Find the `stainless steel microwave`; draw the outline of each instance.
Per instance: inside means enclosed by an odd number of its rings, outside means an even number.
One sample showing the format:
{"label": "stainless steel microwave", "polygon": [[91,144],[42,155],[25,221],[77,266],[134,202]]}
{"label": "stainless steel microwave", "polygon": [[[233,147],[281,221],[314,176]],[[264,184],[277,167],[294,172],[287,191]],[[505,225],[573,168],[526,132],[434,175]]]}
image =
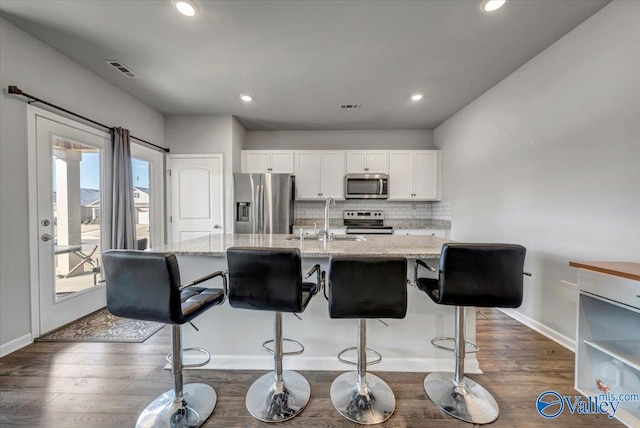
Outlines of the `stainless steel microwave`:
{"label": "stainless steel microwave", "polygon": [[345,199],[388,199],[389,177],[387,174],[347,174],[345,177],[345,182],[344,186],[345,192]]}

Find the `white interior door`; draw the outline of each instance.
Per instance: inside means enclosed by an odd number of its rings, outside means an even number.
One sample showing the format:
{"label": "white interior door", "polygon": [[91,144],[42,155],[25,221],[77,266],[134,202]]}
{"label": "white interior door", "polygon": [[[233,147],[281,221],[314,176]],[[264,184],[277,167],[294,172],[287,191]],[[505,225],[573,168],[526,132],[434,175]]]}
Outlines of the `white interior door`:
{"label": "white interior door", "polygon": [[101,202],[103,186],[105,149],[109,147],[110,136],[106,133],[34,107],[29,106],[29,177],[32,304],[32,334],[36,337],[90,313],[106,305],[104,285],[100,283],[100,254],[106,248],[101,221],[101,210],[106,209]]}
{"label": "white interior door", "polygon": [[222,155],[171,155],[167,157],[168,161],[170,188],[170,200],[169,225],[171,242],[175,243],[203,236],[223,233],[223,164]]}

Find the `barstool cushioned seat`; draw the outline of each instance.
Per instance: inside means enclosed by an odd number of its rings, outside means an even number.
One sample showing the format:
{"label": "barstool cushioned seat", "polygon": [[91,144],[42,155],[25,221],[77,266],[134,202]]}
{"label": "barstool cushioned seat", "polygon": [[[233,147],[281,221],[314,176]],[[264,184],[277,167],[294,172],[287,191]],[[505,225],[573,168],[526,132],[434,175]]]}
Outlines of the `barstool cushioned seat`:
{"label": "barstool cushioned seat", "polygon": [[395,409],[395,395],[386,382],[374,374],[367,373],[366,366],[381,361],[381,355],[374,350],[370,350],[378,356],[378,361],[366,362],[366,320],[372,318],[404,318],[407,310],[407,292],[406,285],[407,266],[406,259],[401,257],[385,257],[347,256],[330,258],[328,287],[329,295],[329,314],[331,318],[358,318],[357,347],[347,348],[339,354],[338,359],[343,362],[355,364],[340,357],[344,352],[355,349],[357,353],[356,372],[347,372],[334,379],[330,389],[330,397],[335,408],[343,417],[353,422],[367,425],[380,423],[390,418]]}
{"label": "barstool cushioned seat", "polygon": [[260,310],[276,312],[303,312],[317,288],[316,284],[302,282],[301,261],[299,250],[264,248],[244,248],[236,247],[228,249],[227,256],[229,272],[234,272],[232,277],[230,273],[230,303],[232,307],[255,310]]}
{"label": "barstool cushioned seat", "polygon": [[[134,319],[159,322],[172,325],[172,349],[171,360],[174,388],[160,396],[147,406],[138,419],[136,426],[141,428],[170,426],[175,428],[201,426],[212,413],[217,400],[216,392],[211,386],[199,383],[183,384],[182,369],[181,325],[190,321],[212,307],[223,303],[226,297],[226,278],[223,272],[216,272],[196,280],[185,286],[181,286],[178,263],[174,253],[157,253],[128,250],[111,250],[102,254],[106,284],[107,308],[113,315]],[[222,277],[224,289],[190,286],[207,281],[216,277]],[[206,362],[190,366],[201,366],[207,364],[210,359],[209,352],[196,348],[190,348],[204,353],[207,357]]]}
{"label": "barstool cushioned seat", "polygon": [[417,278],[417,285],[422,291],[426,292],[435,303],[446,305],[485,307],[516,308],[520,306],[523,298],[522,281],[522,271],[526,250],[522,246],[510,244],[499,244],[449,243],[442,246],[438,279],[424,278]]}
{"label": "barstool cushioned seat", "polygon": [[[428,396],[439,408],[452,416],[470,423],[481,424],[491,423],[499,417],[499,405],[487,390],[472,380],[464,376],[464,361],[466,350],[465,331],[465,306],[514,308],[520,306],[523,298],[523,271],[526,249],[520,245],[510,244],[474,243],[447,243],[442,246],[437,279],[417,277],[417,267],[421,265],[429,268],[423,261],[416,261],[416,285],[430,297],[436,304],[455,305],[455,322],[456,328],[453,351],[456,359],[454,373],[433,372],[424,379],[424,387]],[[436,338],[431,341],[436,347],[447,349],[436,342],[452,338]]]}
{"label": "barstool cushioned seat", "polygon": [[[293,371],[283,371],[282,362],[283,355],[293,355],[303,353],[304,347],[298,341],[282,338],[282,312],[299,313],[304,311],[312,298],[320,289],[320,266],[316,265],[307,275],[317,272],[317,284],[302,282],[301,257],[298,249],[244,247],[232,247],[227,250],[227,260],[230,280],[229,297],[230,305],[235,308],[274,312],[274,340],[263,343],[263,347],[274,354],[274,371],[266,374],[255,381],[248,390],[245,401],[247,408],[253,417],[264,422],[281,422],[293,418],[303,410],[309,401],[311,392],[309,382],[300,374]],[[300,351],[283,353],[283,344],[284,340],[296,343],[301,347]],[[265,345],[270,342],[274,342],[274,348],[270,349]]]}
{"label": "barstool cushioned seat", "polygon": [[333,257],[330,262],[329,279],[329,313],[331,318],[404,318],[406,314],[407,291],[406,286],[406,258],[393,258],[357,256],[359,257]]}

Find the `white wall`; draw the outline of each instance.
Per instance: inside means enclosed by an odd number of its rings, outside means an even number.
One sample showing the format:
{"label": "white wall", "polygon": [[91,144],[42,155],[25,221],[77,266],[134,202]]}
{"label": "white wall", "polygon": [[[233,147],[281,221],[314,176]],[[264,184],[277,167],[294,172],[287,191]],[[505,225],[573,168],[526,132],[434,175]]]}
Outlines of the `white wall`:
{"label": "white wall", "polygon": [[433,149],[433,135],[431,130],[339,130],[320,130],[316,131],[247,131],[245,149],[286,149],[299,150],[312,149],[316,150],[323,149],[329,150],[342,149]]}
{"label": "white wall", "polygon": [[170,115],[165,117],[165,140],[172,154],[223,154],[224,162],[224,208],[225,224],[224,229],[227,234],[233,230],[233,220],[230,209],[233,205],[233,171],[240,172],[240,154],[241,146],[244,140],[244,128],[231,116]]}
{"label": "white wall", "polygon": [[525,300],[519,312],[570,338],[574,338],[576,306],[563,296],[559,280],[576,281],[576,271],[568,266],[569,260],[615,260],[640,261],[640,2],[615,1],[604,8],[437,128],[434,133],[436,146],[443,150],[443,199],[452,202],[452,239],[466,241],[502,241],[520,243],[527,247],[526,269],[534,274],[525,280]]}
{"label": "white wall", "polygon": [[244,147],[246,143],[246,136],[247,132],[245,129],[235,117],[232,117],[232,168],[233,172],[241,172],[241,151]]}
{"label": "white wall", "polygon": [[30,334],[29,260],[28,233],[26,103],[24,98],[6,94],[7,85],[16,85],[27,92],[92,118],[100,122],[129,128],[134,135],[159,145],[163,145],[163,116],[157,112],[16,27],[0,17],[0,84],[2,91],[0,98],[0,340],[0,347]]}

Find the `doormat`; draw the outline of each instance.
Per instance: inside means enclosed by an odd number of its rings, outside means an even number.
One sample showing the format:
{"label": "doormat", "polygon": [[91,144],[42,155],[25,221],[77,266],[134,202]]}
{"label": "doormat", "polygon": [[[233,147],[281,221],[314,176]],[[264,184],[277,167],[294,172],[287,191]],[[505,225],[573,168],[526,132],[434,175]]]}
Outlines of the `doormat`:
{"label": "doormat", "polygon": [[162,328],[166,324],[154,322],[129,319],[125,318],[117,317],[109,313],[107,309],[104,308],[97,311],[45,335],[35,339],[35,341],[52,342],[108,342],[141,343],[150,337]]}

